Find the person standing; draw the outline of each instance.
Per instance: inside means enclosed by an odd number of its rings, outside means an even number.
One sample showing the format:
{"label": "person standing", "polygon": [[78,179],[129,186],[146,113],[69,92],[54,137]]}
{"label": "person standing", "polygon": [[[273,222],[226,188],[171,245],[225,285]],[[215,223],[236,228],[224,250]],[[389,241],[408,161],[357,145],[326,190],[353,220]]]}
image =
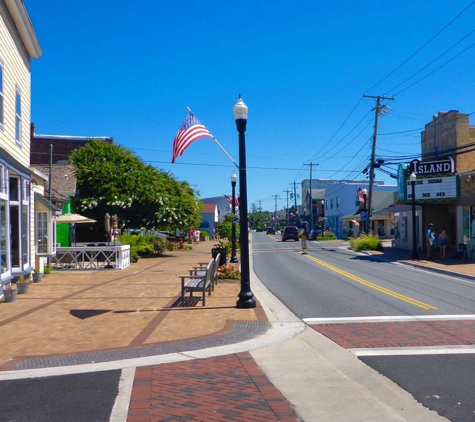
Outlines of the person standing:
{"label": "person standing", "polygon": [[201,234],[199,229],[196,229],[194,232],[195,243],[199,244],[200,240],[200,234]]}
{"label": "person standing", "polygon": [[428,224],[428,229],[426,233],[426,242],[427,254],[427,258],[428,260],[432,260],[431,253],[431,251],[434,246],[435,240],[435,236],[433,230],[433,223]]}
{"label": "person standing", "polygon": [[443,229],[441,233],[440,233],[438,237],[438,241],[440,249],[440,257],[441,259],[445,259],[446,250],[448,241],[446,233],[446,229]]}

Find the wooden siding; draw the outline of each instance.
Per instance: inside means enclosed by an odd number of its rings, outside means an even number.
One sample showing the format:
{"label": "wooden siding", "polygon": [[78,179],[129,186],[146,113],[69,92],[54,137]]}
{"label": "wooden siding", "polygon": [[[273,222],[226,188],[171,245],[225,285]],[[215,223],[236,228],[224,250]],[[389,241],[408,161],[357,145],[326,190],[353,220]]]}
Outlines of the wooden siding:
{"label": "wooden siding", "polygon": [[[0,0],[0,44],[2,48],[0,51],[0,60],[3,62],[4,124],[3,130],[0,130],[0,143],[3,148],[25,167],[29,167],[30,157],[30,129],[31,79],[29,59],[23,44],[17,31],[11,20],[5,7],[4,2]],[[17,87],[21,94],[22,140],[21,148],[15,141],[15,100]]]}

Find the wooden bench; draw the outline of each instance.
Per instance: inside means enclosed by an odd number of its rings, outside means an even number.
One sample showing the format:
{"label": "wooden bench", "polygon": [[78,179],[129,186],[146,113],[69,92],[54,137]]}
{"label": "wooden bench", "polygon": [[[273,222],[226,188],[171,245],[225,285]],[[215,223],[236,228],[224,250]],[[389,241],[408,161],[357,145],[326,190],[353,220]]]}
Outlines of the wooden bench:
{"label": "wooden bench", "polygon": [[[220,259],[220,254],[219,252],[215,258],[214,257],[214,262],[212,278],[212,291],[214,291],[214,286],[218,284],[218,271]],[[190,272],[190,276],[203,276],[205,275],[207,263],[199,263],[199,265],[190,270],[187,270]]]}
{"label": "wooden bench", "polygon": [[190,298],[193,297],[193,292],[202,292],[202,306],[205,306],[206,291],[208,291],[208,295],[211,295],[211,291],[213,282],[212,278],[214,269],[214,258],[208,264],[205,271],[205,275],[200,275],[180,276],[181,282],[181,295],[182,305],[184,302],[186,292],[190,293]]}

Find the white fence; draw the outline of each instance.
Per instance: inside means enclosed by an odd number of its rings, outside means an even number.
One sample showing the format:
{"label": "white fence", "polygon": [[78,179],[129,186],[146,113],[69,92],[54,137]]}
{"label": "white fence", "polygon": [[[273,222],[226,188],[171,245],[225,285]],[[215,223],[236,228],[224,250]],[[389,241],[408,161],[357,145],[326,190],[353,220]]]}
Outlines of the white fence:
{"label": "white fence", "polygon": [[57,247],[56,256],[52,258],[51,262],[52,268],[59,269],[91,270],[105,268],[123,269],[130,266],[130,245],[83,246],[77,245],[73,247]]}

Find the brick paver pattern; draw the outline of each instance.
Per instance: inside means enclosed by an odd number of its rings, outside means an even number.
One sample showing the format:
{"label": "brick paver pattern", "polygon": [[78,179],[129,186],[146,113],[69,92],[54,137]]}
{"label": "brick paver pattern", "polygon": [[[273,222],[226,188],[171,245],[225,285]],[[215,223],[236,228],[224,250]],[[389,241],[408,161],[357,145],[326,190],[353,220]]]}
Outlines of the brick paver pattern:
{"label": "brick paver pattern", "polygon": [[337,324],[313,324],[309,326],[332,340],[344,348],[369,348],[402,347],[437,346],[460,345],[470,345],[475,344],[475,319],[466,321],[422,321],[400,322],[359,323]]}
{"label": "brick paver pattern", "polygon": [[243,422],[276,421],[300,421],[294,410],[280,393],[271,383],[252,358],[248,352],[238,354],[137,368],[131,398],[127,422],[132,422],[213,421],[239,421]]}

